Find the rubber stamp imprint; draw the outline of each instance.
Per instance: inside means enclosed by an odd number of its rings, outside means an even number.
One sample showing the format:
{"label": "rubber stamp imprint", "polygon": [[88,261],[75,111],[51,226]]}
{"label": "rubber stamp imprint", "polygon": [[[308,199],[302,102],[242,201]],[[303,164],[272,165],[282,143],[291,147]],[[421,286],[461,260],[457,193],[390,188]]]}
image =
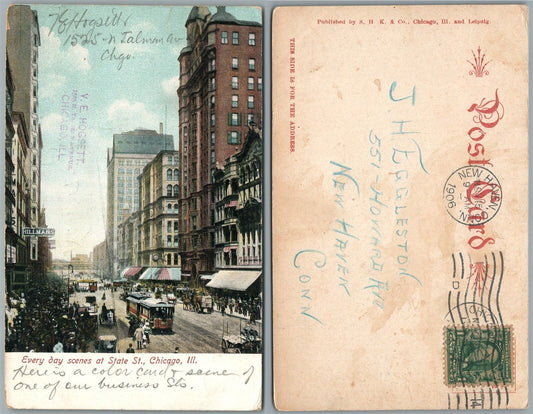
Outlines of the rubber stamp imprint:
{"label": "rubber stamp imprint", "polygon": [[478,226],[486,223],[492,219],[500,209],[502,200],[502,191],[500,183],[496,177],[491,171],[484,167],[478,166],[464,166],[453,172],[448,178],[444,186],[443,195],[448,213],[453,219],[462,224],[473,226]]}
{"label": "rubber stamp imprint", "polygon": [[512,330],[511,326],[493,326],[445,327],[445,341],[446,361],[445,381],[448,386],[476,386],[480,385],[495,386],[505,386],[512,385],[514,376],[513,372],[514,362],[513,364]]}

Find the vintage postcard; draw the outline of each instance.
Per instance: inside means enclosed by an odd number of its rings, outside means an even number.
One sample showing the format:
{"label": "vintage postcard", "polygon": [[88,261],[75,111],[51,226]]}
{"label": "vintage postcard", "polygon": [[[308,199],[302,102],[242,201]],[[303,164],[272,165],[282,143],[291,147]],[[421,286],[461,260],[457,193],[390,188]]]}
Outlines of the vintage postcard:
{"label": "vintage postcard", "polygon": [[273,12],[273,134],[272,157],[273,219],[273,333],[275,405],[280,410],[460,409],[527,408],[528,401],[528,9],[525,5],[437,5],[419,6],[280,7]]}
{"label": "vintage postcard", "polygon": [[262,9],[255,7],[196,6],[11,5],[6,16],[5,192],[5,404],[15,409],[258,410],[262,404],[263,301],[263,262]]}

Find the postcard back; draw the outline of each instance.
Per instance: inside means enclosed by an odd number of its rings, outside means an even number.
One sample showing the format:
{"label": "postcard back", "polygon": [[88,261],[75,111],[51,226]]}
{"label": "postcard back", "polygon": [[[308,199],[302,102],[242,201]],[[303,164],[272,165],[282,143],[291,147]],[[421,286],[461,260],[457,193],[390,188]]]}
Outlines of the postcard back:
{"label": "postcard back", "polygon": [[528,8],[517,5],[440,5],[430,6],[281,7],[275,10],[273,26],[273,244],[274,382],[276,407],[286,410],[525,408],[528,403]]}

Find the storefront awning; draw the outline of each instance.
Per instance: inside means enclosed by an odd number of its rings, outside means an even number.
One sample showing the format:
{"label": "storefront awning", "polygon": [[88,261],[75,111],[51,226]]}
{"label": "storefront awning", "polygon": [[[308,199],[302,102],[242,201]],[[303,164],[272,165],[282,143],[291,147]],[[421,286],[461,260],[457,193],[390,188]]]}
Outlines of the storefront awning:
{"label": "storefront awning", "polygon": [[214,278],[205,286],[220,289],[225,289],[237,291],[245,291],[256,281],[261,274],[261,271],[245,270],[222,270],[214,274]]}
{"label": "storefront awning", "polygon": [[212,280],[214,278],[214,274],[212,275],[203,275],[199,278],[202,280]]}
{"label": "storefront awning", "polygon": [[137,275],[141,270],[143,268],[139,267],[127,267],[129,268],[125,268],[120,274],[120,277],[123,278],[128,276],[132,277]]}
{"label": "storefront awning", "polygon": [[156,280],[163,281],[161,280],[176,281],[181,281],[181,268],[178,267],[174,268],[167,267],[165,268],[153,267],[145,270],[141,276],[140,276],[139,280]]}

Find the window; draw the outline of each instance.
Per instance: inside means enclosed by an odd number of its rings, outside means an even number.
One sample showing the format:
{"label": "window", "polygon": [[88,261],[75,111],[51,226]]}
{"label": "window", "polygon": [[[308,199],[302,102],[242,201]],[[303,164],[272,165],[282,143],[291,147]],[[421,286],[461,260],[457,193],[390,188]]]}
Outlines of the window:
{"label": "window", "polygon": [[167,247],[171,247],[172,243],[172,236],[167,236]]}
{"label": "window", "polygon": [[174,169],[174,180],[177,181],[179,180],[179,171],[178,169]]}
{"label": "window", "polygon": [[192,230],[196,230],[197,226],[197,218],[196,216],[192,216]]}
{"label": "window", "polygon": [[170,185],[167,185],[167,197],[171,197],[172,195],[172,185],[168,184]]}
{"label": "window", "polygon": [[210,62],[210,70],[215,70],[216,68],[216,63],[215,59],[211,59]]}
{"label": "window", "polygon": [[248,90],[253,90],[254,88],[254,77],[248,77]]}
{"label": "window", "polygon": [[248,108],[250,109],[254,108],[254,96],[248,96]]}
{"label": "window", "polygon": [[228,132],[228,144],[231,144],[236,145],[241,143],[241,132],[239,131],[232,131]]}
{"label": "window", "polygon": [[124,168],[119,168],[118,170],[118,174],[124,174]]}
{"label": "window", "polygon": [[251,46],[255,46],[256,42],[256,34],[254,33],[249,33],[248,40],[248,44]]}
{"label": "window", "polygon": [[174,197],[178,197],[179,191],[179,187],[178,185],[174,185]]}
{"label": "window", "polygon": [[177,214],[178,212],[178,204],[174,204],[174,213]]}
{"label": "window", "polygon": [[214,164],[215,162],[215,152],[213,149],[211,152],[211,163]]}
{"label": "window", "polygon": [[170,180],[168,181],[172,180],[172,171],[171,169],[167,169],[167,180]]}
{"label": "window", "polygon": [[237,57],[233,57],[232,60],[232,68],[233,70],[237,70],[238,68],[238,59]]}
{"label": "window", "polygon": [[254,58],[250,58],[249,61],[249,70],[251,71],[255,71],[255,60]]}
{"label": "window", "polygon": [[178,261],[178,253],[174,253],[174,265],[178,265],[179,264]]}
{"label": "window", "polygon": [[224,44],[228,44],[228,35],[227,31],[222,31],[221,34],[221,43]]}
{"label": "window", "polygon": [[168,233],[172,232],[172,221],[168,221],[167,224],[167,231]]}
{"label": "window", "polygon": [[175,156],[174,159],[174,165],[177,166],[179,165],[179,156]]}
{"label": "window", "polygon": [[167,255],[167,265],[170,265],[171,263],[171,257],[172,257],[170,253],[168,254]]}
{"label": "window", "polygon": [[232,89],[238,89],[238,78],[237,76],[233,76],[232,79]]}
{"label": "window", "polygon": [[179,240],[178,236],[174,236],[174,247],[178,247],[178,240]]}
{"label": "window", "polygon": [[140,174],[140,169],[139,168],[135,168],[134,174],[137,176]]}
{"label": "window", "polygon": [[260,92],[262,89],[262,79],[260,76],[257,81],[257,88]]}
{"label": "window", "polygon": [[232,95],[232,108],[237,108],[238,106],[238,95]]}
{"label": "window", "polygon": [[234,45],[238,45],[239,43],[239,32],[232,32],[232,44]]}
{"label": "window", "polygon": [[211,78],[211,90],[214,91],[216,86],[215,78]]}
{"label": "window", "polygon": [[172,206],[173,205],[169,204],[167,206],[167,212],[170,213],[172,212]]}
{"label": "window", "polygon": [[214,145],[215,143],[215,132],[211,132],[211,144]]}
{"label": "window", "polygon": [[210,102],[211,104],[211,108],[214,108],[215,106],[215,96],[213,96],[215,95],[211,96]]}
{"label": "window", "polygon": [[211,115],[211,126],[214,127],[215,125],[215,115],[213,112]]}
{"label": "window", "polygon": [[247,125],[249,125],[253,123],[255,123],[254,116],[253,114],[247,114]]}
{"label": "window", "polygon": [[168,156],[167,159],[167,161],[170,165],[172,162],[172,156]]}
{"label": "window", "polygon": [[233,126],[240,126],[241,124],[241,114],[239,113],[230,113],[228,117],[228,125]]}
{"label": "window", "polygon": [[175,221],[174,224],[174,233],[178,233],[178,221]]}

